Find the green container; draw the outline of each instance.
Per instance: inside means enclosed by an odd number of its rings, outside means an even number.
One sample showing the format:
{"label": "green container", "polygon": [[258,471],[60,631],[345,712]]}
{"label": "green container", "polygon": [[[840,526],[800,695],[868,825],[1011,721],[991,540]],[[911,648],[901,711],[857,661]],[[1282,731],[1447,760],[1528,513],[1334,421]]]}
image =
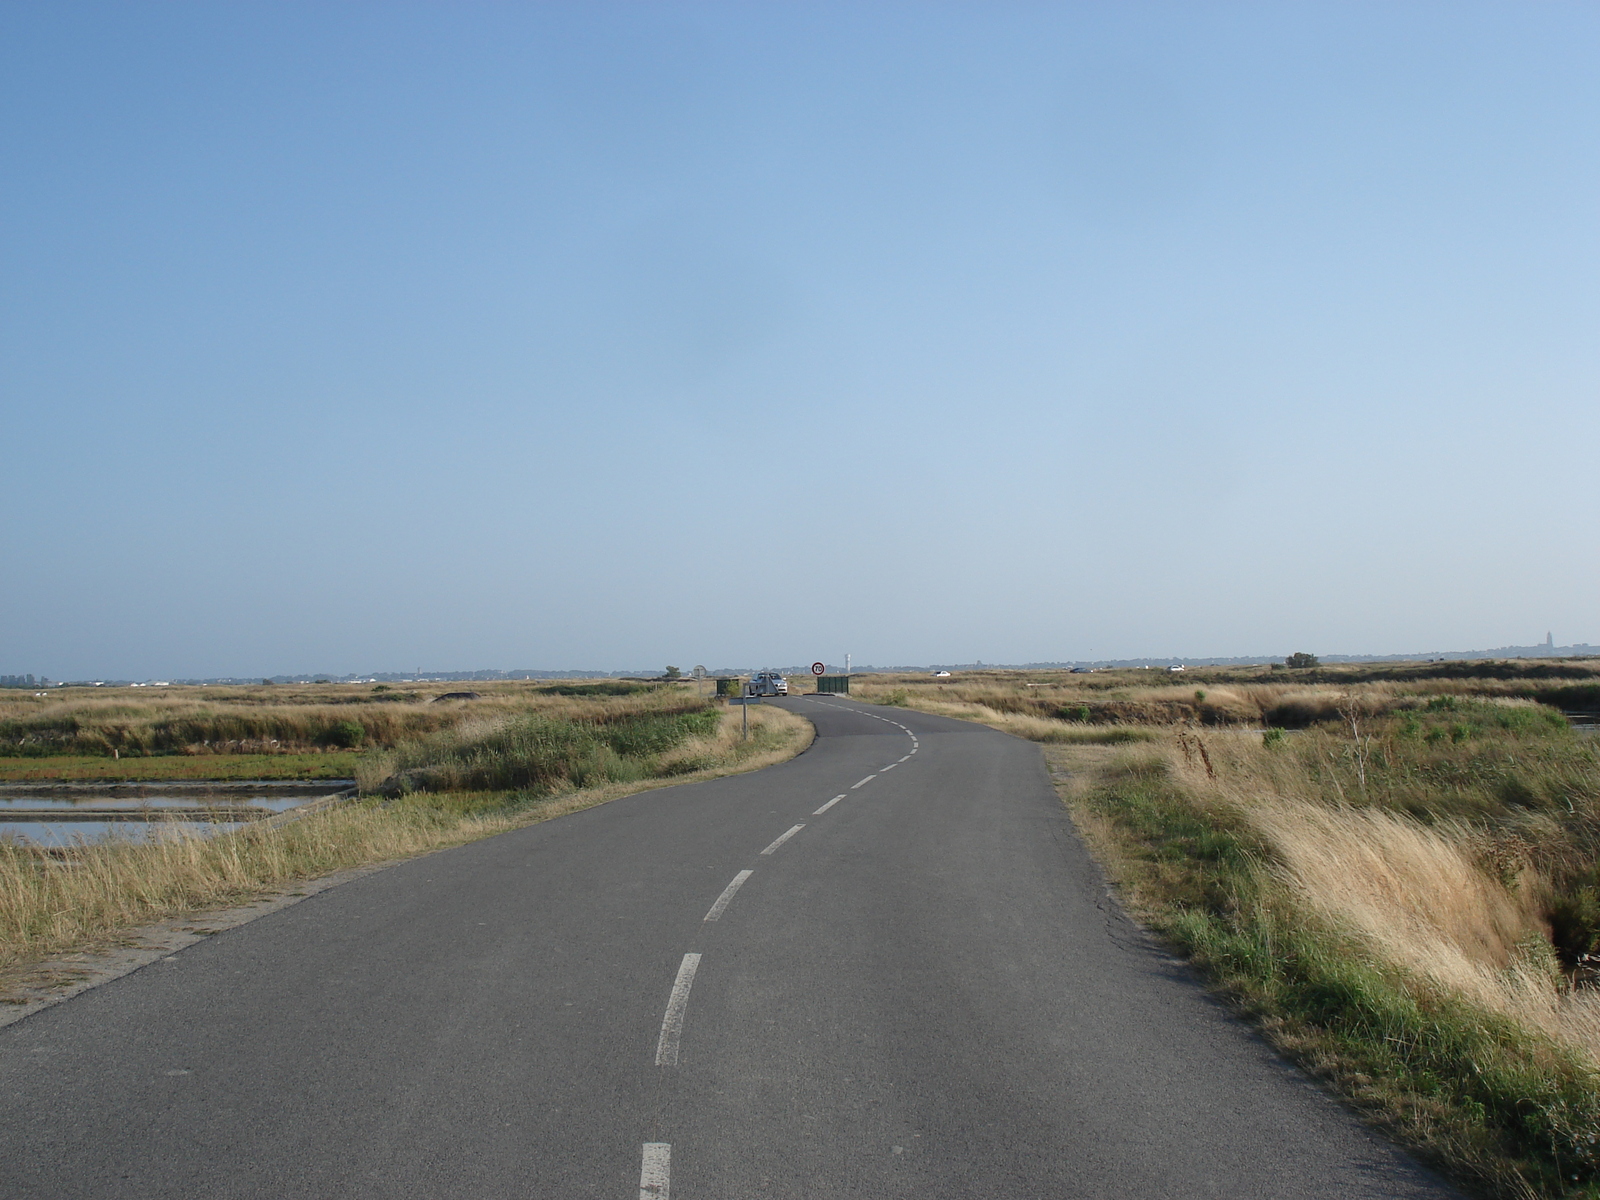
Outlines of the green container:
{"label": "green container", "polygon": [[849,694],[849,675],[822,675],[816,677],[816,694]]}
{"label": "green container", "polygon": [[739,677],[717,677],[716,682],[716,696],[738,696],[742,694],[743,686],[743,680]]}

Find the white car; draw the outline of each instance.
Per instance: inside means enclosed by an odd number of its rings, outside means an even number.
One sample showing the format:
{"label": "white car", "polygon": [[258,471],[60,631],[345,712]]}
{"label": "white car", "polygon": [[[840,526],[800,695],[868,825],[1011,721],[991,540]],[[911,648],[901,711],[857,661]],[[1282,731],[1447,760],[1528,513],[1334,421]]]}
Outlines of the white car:
{"label": "white car", "polygon": [[754,674],[746,687],[746,694],[753,696],[787,696],[790,692],[784,675],[775,671],[764,671]]}

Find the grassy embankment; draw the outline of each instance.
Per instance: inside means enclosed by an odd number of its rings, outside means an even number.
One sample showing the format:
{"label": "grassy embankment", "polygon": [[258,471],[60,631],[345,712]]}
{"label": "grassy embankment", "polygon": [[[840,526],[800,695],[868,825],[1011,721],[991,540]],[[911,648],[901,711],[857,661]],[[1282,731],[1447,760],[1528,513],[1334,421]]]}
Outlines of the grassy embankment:
{"label": "grassy embankment", "polygon": [[[1554,705],[1591,711],[1600,705],[1600,664],[1438,664],[1390,668],[1329,668],[1313,672],[1189,671],[1178,685],[1164,672],[970,674],[942,684],[917,676],[863,680],[862,697],[966,716],[1042,741],[1068,803],[1131,910],[1188,955],[1284,1051],[1330,1083],[1363,1112],[1482,1195],[1600,1196],[1600,761],[1595,738],[1574,732]],[[1139,746],[1091,745],[1129,732],[1148,739]]]}
{"label": "grassy embankment", "polygon": [[[753,769],[795,754],[811,740],[810,724],[776,707],[752,710],[750,740],[740,740],[738,717],[684,685],[658,688],[605,684],[483,685],[480,701],[430,703],[426,694],[400,697],[345,688],[251,689],[232,696],[221,689],[172,689],[155,701],[98,695],[84,703],[56,695],[54,705],[0,707],[0,737],[28,750],[12,759],[43,767],[52,761],[36,749],[42,744],[59,745],[78,764],[85,743],[133,752],[103,759],[112,778],[135,762],[168,779],[198,761],[230,766],[240,743],[277,747],[268,757],[302,762],[321,753],[353,768],[366,793],[362,800],[274,828],[256,827],[211,839],[174,835],[142,844],[111,840],[82,848],[63,860],[0,841],[0,968],[115,939],[121,930],[178,914],[233,903],[336,870],[400,858],[498,833],[659,784]],[[316,751],[318,736],[345,721],[359,725],[364,752],[354,757],[345,742]]]}
{"label": "grassy embankment", "polygon": [[0,783],[53,782],[88,782],[292,780],[353,779],[359,755],[356,751],[330,751],[300,753],[168,756],[111,759],[101,756],[63,756],[55,758],[0,758]]}

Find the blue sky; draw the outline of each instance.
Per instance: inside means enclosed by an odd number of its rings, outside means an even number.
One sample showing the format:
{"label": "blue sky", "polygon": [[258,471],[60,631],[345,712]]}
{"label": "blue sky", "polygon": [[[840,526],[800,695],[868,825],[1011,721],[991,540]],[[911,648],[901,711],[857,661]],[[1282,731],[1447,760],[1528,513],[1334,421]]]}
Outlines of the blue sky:
{"label": "blue sky", "polygon": [[633,667],[661,663],[1028,661],[1130,656],[1385,652],[1600,640],[1593,453],[1600,440],[1600,8],[1575,4],[79,4],[0,7],[0,416],[6,463],[0,531],[0,671],[127,678],[458,667]]}

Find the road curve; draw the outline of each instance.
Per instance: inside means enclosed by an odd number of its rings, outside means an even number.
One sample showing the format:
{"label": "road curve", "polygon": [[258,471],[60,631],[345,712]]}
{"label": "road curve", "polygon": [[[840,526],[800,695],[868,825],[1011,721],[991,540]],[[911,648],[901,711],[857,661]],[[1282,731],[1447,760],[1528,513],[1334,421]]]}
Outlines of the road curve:
{"label": "road curve", "polygon": [[1036,746],[968,723],[832,698],[783,701],[815,722],[820,737],[805,755],[759,773],[649,792],[368,875],[207,941],[0,1031],[0,1194],[9,1197],[180,1197],[735,1200],[753,1197],[1195,1198],[1442,1197],[1454,1194],[1279,1060],[1117,912],[1049,784]]}

